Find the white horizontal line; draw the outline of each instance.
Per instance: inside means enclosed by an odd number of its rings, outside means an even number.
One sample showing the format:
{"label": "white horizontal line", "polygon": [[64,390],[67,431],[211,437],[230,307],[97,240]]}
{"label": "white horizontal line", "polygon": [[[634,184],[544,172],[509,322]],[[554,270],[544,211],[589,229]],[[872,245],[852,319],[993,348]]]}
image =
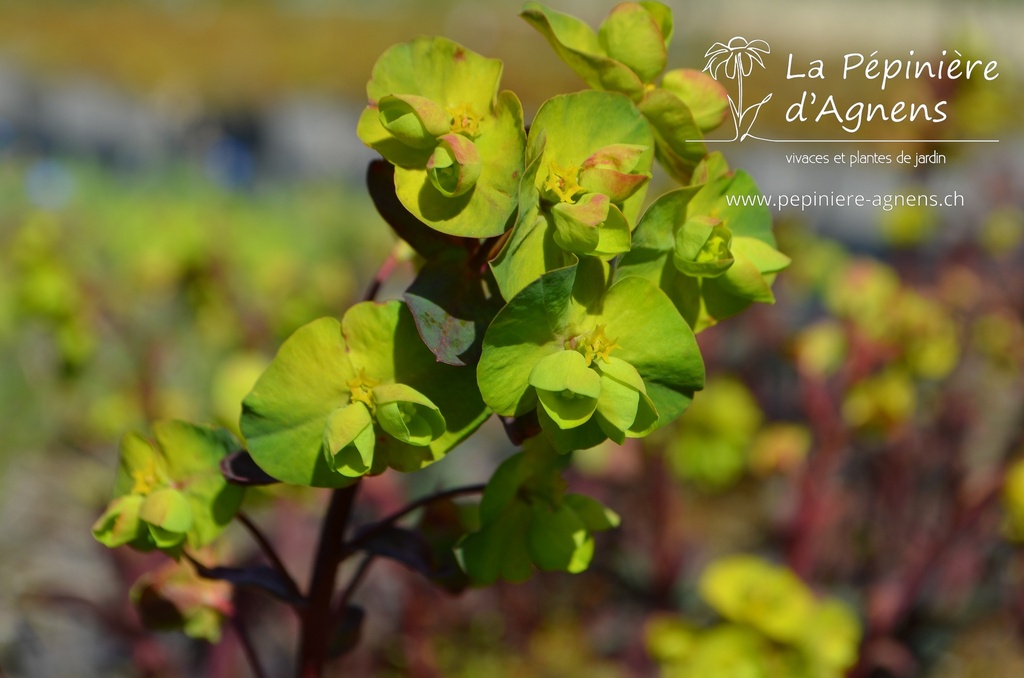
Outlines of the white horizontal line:
{"label": "white horizontal line", "polygon": [[[750,136],[750,139],[775,143],[909,143],[943,143],[947,144],[954,143],[999,143],[999,139],[962,139],[958,140],[938,139],[768,139]],[[687,143],[704,143],[708,144],[719,143],[741,143],[734,140],[706,140],[687,140]]]}

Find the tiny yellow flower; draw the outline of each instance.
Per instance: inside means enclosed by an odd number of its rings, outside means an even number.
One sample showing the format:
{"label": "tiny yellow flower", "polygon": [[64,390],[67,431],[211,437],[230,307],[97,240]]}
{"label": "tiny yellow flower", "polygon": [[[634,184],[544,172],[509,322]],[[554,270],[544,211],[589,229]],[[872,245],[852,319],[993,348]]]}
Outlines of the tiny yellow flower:
{"label": "tiny yellow flower", "polygon": [[365,373],[365,368],[360,368],[356,377],[347,381],[347,385],[351,393],[351,402],[361,402],[373,411],[375,405],[372,392],[372,388],[380,384],[379,382],[369,377]]}
{"label": "tiny yellow flower", "polygon": [[585,190],[578,182],[580,170],[578,166],[559,167],[553,160],[548,162],[548,176],[544,184],[545,189],[554,193],[562,203],[573,203],[577,194]]}

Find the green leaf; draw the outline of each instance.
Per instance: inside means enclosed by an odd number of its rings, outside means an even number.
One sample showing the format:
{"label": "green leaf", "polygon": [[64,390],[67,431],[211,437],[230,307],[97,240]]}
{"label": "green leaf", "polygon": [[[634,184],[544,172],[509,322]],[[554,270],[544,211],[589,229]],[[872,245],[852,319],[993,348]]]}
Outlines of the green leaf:
{"label": "green leaf", "polygon": [[679,98],[689,110],[695,123],[702,133],[718,128],[728,117],[728,94],[723,85],[703,72],[692,69],[675,69],[666,73],[661,82],[661,87]]}
{"label": "green leaf", "polygon": [[504,416],[519,416],[533,409],[537,403],[534,389],[530,388],[529,377],[534,365],[546,356],[565,350],[559,338],[567,333],[570,321],[572,287],[575,281],[576,265],[545,274],[523,289],[500,311],[490,325],[484,338],[483,351],[477,369],[477,377],[481,393],[488,406],[498,414]]}
{"label": "green leaf", "polygon": [[[648,178],[653,161],[653,140],[650,129],[638,111],[626,97],[612,92],[583,91],[551,98],[541,106],[530,128],[527,163],[537,162],[533,185],[540,193],[557,168],[576,168],[580,170],[595,168],[615,169],[614,163],[622,163],[617,170]],[[621,211],[631,223],[638,217],[644,199],[646,181],[636,180],[641,186],[620,203]],[[533,197],[525,193],[520,195],[520,199]],[[637,147],[643,147],[643,152],[636,153]],[[530,206],[521,204],[521,210]]]}
{"label": "green leaf", "polygon": [[463,567],[476,585],[489,585],[500,579],[510,582],[526,581],[532,575],[532,567],[527,544],[527,537],[531,516],[530,506],[520,502],[514,502],[503,509],[495,521],[468,535],[460,543],[459,550]]}
{"label": "green leaf", "polygon": [[707,152],[699,127],[686,103],[674,93],[662,88],[655,88],[646,92],[637,105],[639,110],[648,121],[654,135],[657,159],[668,173],[682,183],[688,182],[694,169]]}
{"label": "green leaf", "polygon": [[582,522],[587,530],[591,532],[607,531],[618,527],[621,521],[620,517],[613,511],[591,497],[579,494],[566,494],[563,500],[565,505],[571,509]]}
{"label": "green leaf", "polygon": [[480,507],[480,519],[482,524],[487,525],[496,521],[505,507],[513,502],[521,486],[532,471],[526,455],[522,453],[517,453],[507,459],[497,468],[488,482],[482,497]]}
{"label": "green leaf", "polygon": [[96,539],[108,546],[128,545],[138,550],[165,549],[175,555],[186,540],[190,547],[199,548],[214,540],[233,518],[242,500],[244,488],[226,483],[220,469],[220,461],[239,447],[227,430],[196,426],[181,421],[158,421],[153,426],[155,440],[151,442],[134,432],[123,437],[113,501],[92,528]]}
{"label": "green leaf", "polygon": [[[622,444],[625,439],[625,432],[631,428],[636,418],[640,402],[641,390],[643,386],[641,379],[639,389],[635,384],[618,380],[602,370],[601,395],[597,403],[597,411],[600,416],[599,423],[603,431],[615,442]],[[635,373],[638,380],[639,374]]]}
{"label": "green leaf", "polygon": [[527,164],[524,176],[520,185],[518,218],[507,241],[490,265],[502,296],[508,301],[545,272],[575,264],[578,258],[559,247],[553,239],[554,230],[551,213],[540,210],[538,189],[534,186],[542,157],[541,150],[546,142],[546,136],[543,131],[531,137],[530,160]]}
{"label": "green leaf", "polygon": [[[694,392],[703,387],[704,369],[699,350],[689,326],[674,310],[671,300],[650,282],[638,277],[623,278],[601,295],[601,280],[594,281],[579,272],[585,269],[582,265],[549,272],[528,286],[498,314],[485,336],[483,353],[478,368],[478,381],[485,401],[499,414],[517,417],[536,407],[537,400],[530,376],[538,363],[570,346],[583,350],[589,342],[597,342],[598,327],[603,335],[600,346],[593,349],[593,355],[614,351],[614,356],[632,365],[643,379],[651,404],[643,403],[643,424],[635,433],[662,426],[677,417],[691,402]],[[555,418],[560,410],[550,405],[538,411],[539,421],[555,448],[564,453],[572,445],[591,447],[605,439],[596,423],[562,432]],[[651,413],[661,415],[654,424],[648,421]],[[574,420],[566,415],[562,423]]]}
{"label": "green leaf", "polygon": [[455,366],[474,364],[479,358],[485,330],[491,321],[505,303],[494,290],[494,282],[487,269],[481,270],[473,265],[468,252],[463,249],[452,249],[425,263],[405,293],[404,298],[414,318],[418,332],[422,340],[440,362]]}
{"label": "green leaf", "polygon": [[[303,326],[284,342],[273,360],[244,401],[240,426],[254,461],[270,475],[290,484],[324,487],[340,487],[351,483],[353,479],[332,471],[323,452],[324,431],[328,416],[336,410],[349,405],[350,395],[348,382],[354,380],[357,373],[346,350],[341,323],[332,318],[322,318]],[[377,340],[390,344],[391,340],[386,328],[374,333]]]}
{"label": "green leaf", "polygon": [[153,488],[169,484],[170,480],[164,458],[156,452],[151,442],[140,434],[132,432],[124,435],[121,441],[118,467],[114,490],[114,497],[124,496],[144,488],[148,492]]}
{"label": "green leaf", "polygon": [[530,558],[540,569],[548,571],[564,571],[577,574],[587,569],[594,552],[594,542],[583,522],[569,506],[563,505],[554,509],[539,503],[531,507],[532,513],[527,535],[527,542]]}
{"label": "green leaf", "polygon": [[735,297],[766,303],[774,303],[774,297],[769,283],[751,260],[737,251],[736,260],[720,278],[715,280],[718,288]]}
{"label": "green leaf", "polygon": [[537,2],[530,1],[525,4],[520,15],[545,37],[558,56],[590,86],[596,89],[620,92],[637,98],[643,91],[643,82],[628,66],[605,55],[598,37],[587,24],[567,14],[552,10]]}
{"label": "green leaf", "polygon": [[673,33],[673,21],[672,10],[666,5],[660,2],[653,0],[641,0],[638,4],[644,7],[658,25],[659,31],[662,37],[663,43],[666,49],[670,46]]}
{"label": "green leaf", "polygon": [[548,413],[546,408],[540,407],[538,411],[538,420],[543,431],[543,438],[561,455],[566,455],[574,451],[591,449],[604,442],[609,436],[602,429],[599,423],[600,416],[591,417],[586,423],[576,427],[567,429],[561,428]]}
{"label": "green leaf", "polygon": [[431,183],[425,165],[421,168],[396,167],[396,192],[402,203],[419,219],[441,232],[464,237],[491,237],[502,233],[516,206],[515,194],[522,171],[525,140],[522,107],[515,95],[509,92],[499,94],[492,118],[481,124],[481,131],[474,141],[480,160],[480,174],[471,190],[456,197],[446,197]]}
{"label": "green leaf", "polygon": [[777,250],[770,243],[751,237],[740,236],[735,238],[732,246],[738,255],[747,259],[763,274],[777,273],[788,267],[791,262],[790,258]]}
{"label": "green leaf", "polygon": [[[526,170],[519,192],[519,216],[510,237],[491,266],[505,300],[510,300],[541,275],[575,263],[574,251],[608,259],[629,249],[628,235],[642,206],[653,156],[653,142],[649,127],[627,98],[615,93],[589,91],[554,97],[542,105],[530,129]],[[614,168],[617,163],[619,173],[628,171],[638,178],[635,192],[625,190],[615,197],[627,196],[618,207],[626,223],[619,219],[614,201],[602,226],[594,234],[584,224],[594,223],[594,215],[573,212],[574,203],[592,204],[594,212],[604,201],[580,194],[585,188],[576,185],[591,171]],[[565,203],[558,194],[566,195]],[[614,184],[615,191],[623,188]]]}
{"label": "green leaf", "polygon": [[664,70],[667,59],[667,49],[659,20],[649,12],[647,8],[637,3],[625,2],[616,6],[601,24],[598,35],[601,46],[608,56],[628,66],[644,82],[651,82]]}
{"label": "green leaf", "polygon": [[619,345],[613,356],[621,359],[636,369],[642,378],[654,408],[659,416],[656,427],[667,424],[683,412],[692,400],[694,392],[703,388],[704,368],[700,352],[692,332],[684,320],[673,309],[671,300],[650,282],[636,276],[616,281],[608,290],[598,313],[592,315],[593,321],[604,326],[605,334]]}
{"label": "green leaf", "polygon": [[578,572],[586,568],[593,554],[593,540],[589,532],[611,529],[619,524],[618,516],[595,501],[580,495],[564,495],[565,485],[559,470],[564,461],[539,437],[527,442],[525,451],[506,460],[497,470],[488,484],[480,507],[481,527],[477,532],[467,535],[460,546],[462,561],[471,578],[478,584],[491,583],[499,578],[511,581],[522,581],[530,576],[533,563],[542,569]]}
{"label": "green leaf", "polygon": [[333,470],[347,477],[359,477],[370,472],[373,462],[375,442],[375,436],[371,414],[366,405],[361,402],[354,402],[349,405],[337,409],[329,415],[324,430],[323,446],[328,465]]}

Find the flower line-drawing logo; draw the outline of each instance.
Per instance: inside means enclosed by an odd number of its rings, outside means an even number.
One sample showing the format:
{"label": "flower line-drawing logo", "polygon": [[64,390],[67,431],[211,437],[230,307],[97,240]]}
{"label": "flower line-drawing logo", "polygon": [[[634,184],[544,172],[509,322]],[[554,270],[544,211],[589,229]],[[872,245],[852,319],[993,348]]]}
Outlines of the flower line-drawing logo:
{"label": "flower line-drawing logo", "polygon": [[748,137],[759,138],[749,133],[762,106],[772,98],[771,92],[757,103],[745,108],[743,100],[743,79],[751,74],[755,63],[761,67],[765,67],[762,56],[770,53],[770,47],[766,41],[760,39],[748,40],[741,36],[735,36],[726,43],[716,42],[707,50],[705,56],[708,60],[704,70],[717,80],[720,70],[726,79],[737,81],[738,95],[735,101],[730,94],[728,99],[735,126],[735,136],[730,141],[742,141]]}

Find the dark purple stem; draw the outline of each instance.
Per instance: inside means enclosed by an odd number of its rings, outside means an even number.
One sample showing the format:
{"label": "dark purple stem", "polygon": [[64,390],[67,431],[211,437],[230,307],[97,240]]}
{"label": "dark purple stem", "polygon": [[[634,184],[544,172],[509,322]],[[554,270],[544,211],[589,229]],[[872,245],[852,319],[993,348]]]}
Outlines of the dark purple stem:
{"label": "dark purple stem", "polygon": [[299,651],[297,674],[298,678],[321,678],[326,661],[333,624],[332,602],[339,566],[346,554],[343,539],[359,483],[334,490],[323,522],[312,573],[307,606],[301,613]]}
{"label": "dark purple stem", "polygon": [[263,554],[286,583],[295,596],[301,598],[301,593],[295,581],[280,558],[273,546],[262,532],[246,514],[238,512],[235,517],[247,530],[256,542]]}

